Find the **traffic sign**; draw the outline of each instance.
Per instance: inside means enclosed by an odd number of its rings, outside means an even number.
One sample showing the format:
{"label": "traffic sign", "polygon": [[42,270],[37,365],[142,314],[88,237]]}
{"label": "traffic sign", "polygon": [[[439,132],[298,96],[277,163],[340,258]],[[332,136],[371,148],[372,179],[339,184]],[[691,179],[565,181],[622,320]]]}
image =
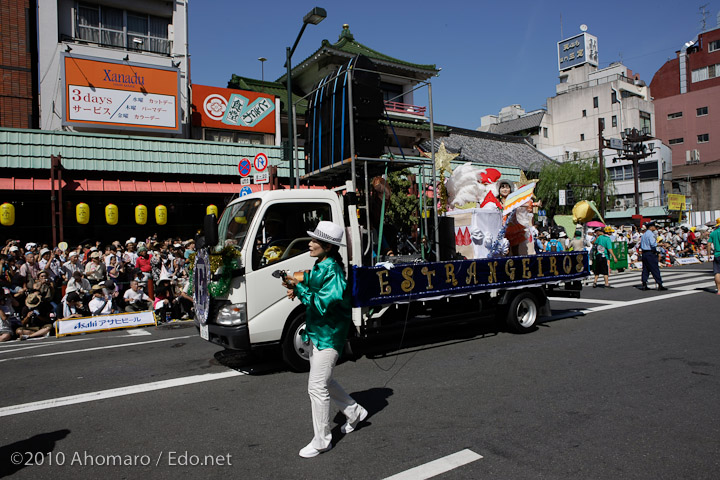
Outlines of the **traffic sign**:
{"label": "traffic sign", "polygon": [[622,139],[614,138],[610,138],[609,140],[609,144],[611,149],[619,150],[623,150],[623,143]]}
{"label": "traffic sign", "polygon": [[255,174],[255,178],[254,180],[256,184],[265,184],[269,183],[269,173],[267,172],[263,172]]}
{"label": "traffic sign", "polygon": [[252,190],[250,186],[243,186],[239,193],[240,198],[241,197],[252,193]]}
{"label": "traffic sign", "polygon": [[250,161],[246,158],[244,158],[239,162],[238,166],[238,170],[241,177],[246,177],[250,174],[251,170],[251,165]]}
{"label": "traffic sign", "polygon": [[252,182],[250,177],[241,177],[240,182],[240,184],[241,186],[250,185]]}
{"label": "traffic sign", "polygon": [[268,164],[268,158],[266,154],[261,152],[256,155],[254,159],[254,164],[255,168],[258,172],[262,172],[263,171],[267,168]]}
{"label": "traffic sign", "polygon": [[562,189],[557,193],[559,193],[558,198],[558,204],[562,206],[566,205],[566,190],[562,190]]}

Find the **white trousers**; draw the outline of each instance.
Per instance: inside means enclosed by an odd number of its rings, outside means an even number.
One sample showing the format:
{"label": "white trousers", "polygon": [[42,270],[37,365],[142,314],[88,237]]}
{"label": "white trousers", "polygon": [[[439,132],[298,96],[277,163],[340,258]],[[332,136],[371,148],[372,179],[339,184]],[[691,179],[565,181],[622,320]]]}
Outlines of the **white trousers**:
{"label": "white trousers", "polygon": [[330,401],[332,400],[350,421],[354,421],[361,412],[360,407],[354,399],[348,395],[340,385],[332,378],[333,370],[339,356],[338,352],[334,349],[327,349],[319,350],[313,345],[309,356],[310,368],[308,390],[311,402],[314,435],[311,445],[318,450],[324,450],[330,446],[332,438],[330,424]]}

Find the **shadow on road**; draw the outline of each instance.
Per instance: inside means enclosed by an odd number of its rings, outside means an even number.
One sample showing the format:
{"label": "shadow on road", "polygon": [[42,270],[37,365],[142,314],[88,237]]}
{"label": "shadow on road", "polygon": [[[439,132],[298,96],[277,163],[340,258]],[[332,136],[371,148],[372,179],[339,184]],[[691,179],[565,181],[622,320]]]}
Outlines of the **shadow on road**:
{"label": "shadow on road", "polygon": [[[388,398],[393,395],[394,391],[390,388],[382,387],[376,387],[364,391],[356,392],[349,394],[369,412],[367,418],[356,426],[355,432],[372,425],[369,420],[389,405]],[[346,421],[346,417],[342,412],[338,412],[334,418],[336,425],[332,430],[333,444],[337,444],[346,435],[341,432],[341,427]]]}
{"label": "shadow on road", "polygon": [[[28,466],[48,465],[51,461],[53,465],[61,461],[52,454],[58,441],[63,439],[70,434],[70,430],[65,429],[39,434],[17,442],[0,447],[0,478],[11,475]],[[66,463],[72,459],[63,458],[62,462]]]}

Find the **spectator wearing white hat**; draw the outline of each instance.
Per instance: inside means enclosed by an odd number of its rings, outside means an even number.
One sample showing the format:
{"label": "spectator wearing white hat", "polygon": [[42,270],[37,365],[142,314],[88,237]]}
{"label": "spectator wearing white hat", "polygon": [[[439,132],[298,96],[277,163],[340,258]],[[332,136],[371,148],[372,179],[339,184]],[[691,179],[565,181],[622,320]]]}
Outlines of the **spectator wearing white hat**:
{"label": "spectator wearing white hat", "polygon": [[112,313],[112,300],[109,294],[106,293],[102,285],[92,285],[91,292],[92,298],[88,305],[91,315],[95,316],[98,315],[104,315]]}
{"label": "spectator wearing white hat", "polygon": [[31,251],[25,253],[25,263],[20,267],[19,272],[25,279],[28,285],[32,286],[37,279],[40,269],[36,260],[35,254]]}
{"label": "spectator wearing white hat", "polygon": [[80,260],[78,253],[75,251],[70,251],[68,254],[68,260],[62,265],[63,275],[66,279],[69,282],[73,275],[77,271],[84,272],[84,269]]}
{"label": "spectator wearing white hat", "polygon": [[90,255],[90,261],[86,264],[85,269],[85,275],[88,280],[92,283],[99,283],[105,280],[106,276],[106,268],[104,263],[101,258],[101,253],[98,251],[93,251]]}

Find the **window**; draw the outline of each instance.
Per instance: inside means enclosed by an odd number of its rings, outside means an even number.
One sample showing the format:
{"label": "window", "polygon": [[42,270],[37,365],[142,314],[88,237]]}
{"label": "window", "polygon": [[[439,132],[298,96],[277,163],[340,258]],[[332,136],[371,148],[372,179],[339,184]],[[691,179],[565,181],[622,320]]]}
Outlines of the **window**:
{"label": "window", "polygon": [[396,84],[392,84],[381,81],[380,88],[383,94],[383,101],[391,101],[399,103],[403,103],[403,89],[402,85]]}
{"label": "window", "polygon": [[667,119],[668,117],[668,120],[684,117],[682,112],[676,112],[674,113],[668,114]]}
{"label": "window", "polygon": [[611,118],[611,123],[612,127],[617,127],[617,116],[615,115],[614,114]]}
{"label": "window", "polygon": [[598,108],[599,106],[599,100],[597,96],[595,97],[593,97],[593,106],[594,108]]}
{"label": "window", "polygon": [[669,142],[670,145],[675,145],[684,143],[684,138],[681,137],[681,138],[670,139]]}
{"label": "window", "polygon": [[707,134],[703,134],[697,135],[697,143],[705,143],[709,142],[709,134],[705,133]]}
{"label": "window", "polygon": [[227,130],[220,130],[206,129],[204,133],[204,139],[206,140],[227,143],[233,143],[257,145],[263,144],[264,136],[261,134],[256,134],[240,132],[236,132]]}
{"label": "window", "polygon": [[587,115],[587,114],[586,110],[582,110],[582,117],[586,117]]}
{"label": "window", "polygon": [[613,104],[618,103],[617,94],[614,90],[612,93],[611,91],[611,103]]}
{"label": "window", "polygon": [[605,127],[605,122],[604,118],[600,117],[602,118],[599,118],[599,122],[601,129],[604,129]]}
{"label": "window", "polygon": [[716,40],[708,43],[708,52],[712,52],[718,50],[720,50],[720,40]]}
{"label": "window", "polygon": [[76,12],[76,39],[103,45],[164,54],[170,54],[170,42],[168,38],[168,28],[170,24],[170,19],[98,5],[83,3],[79,3]]}
{"label": "window", "polygon": [[708,115],[708,108],[706,105],[705,107],[696,108],[697,116],[703,116]]}
{"label": "window", "polygon": [[548,129],[547,127],[543,127],[543,136],[544,138],[548,138]]}
{"label": "window", "polygon": [[308,252],[308,243],[310,239],[306,232],[313,231],[321,220],[332,220],[330,205],[323,203],[282,203],[269,206],[255,238],[252,262],[253,270],[276,264],[279,269],[283,261]]}
{"label": "window", "polygon": [[585,136],[584,134],[580,134],[580,140],[583,141],[585,140]]}
{"label": "window", "polygon": [[691,74],[691,78],[693,83],[714,78],[720,75],[720,64],[715,64],[693,70]]}
{"label": "window", "polygon": [[651,123],[651,115],[646,112],[640,111],[639,114],[640,119],[640,123],[639,130],[648,132],[646,133],[652,136]]}

